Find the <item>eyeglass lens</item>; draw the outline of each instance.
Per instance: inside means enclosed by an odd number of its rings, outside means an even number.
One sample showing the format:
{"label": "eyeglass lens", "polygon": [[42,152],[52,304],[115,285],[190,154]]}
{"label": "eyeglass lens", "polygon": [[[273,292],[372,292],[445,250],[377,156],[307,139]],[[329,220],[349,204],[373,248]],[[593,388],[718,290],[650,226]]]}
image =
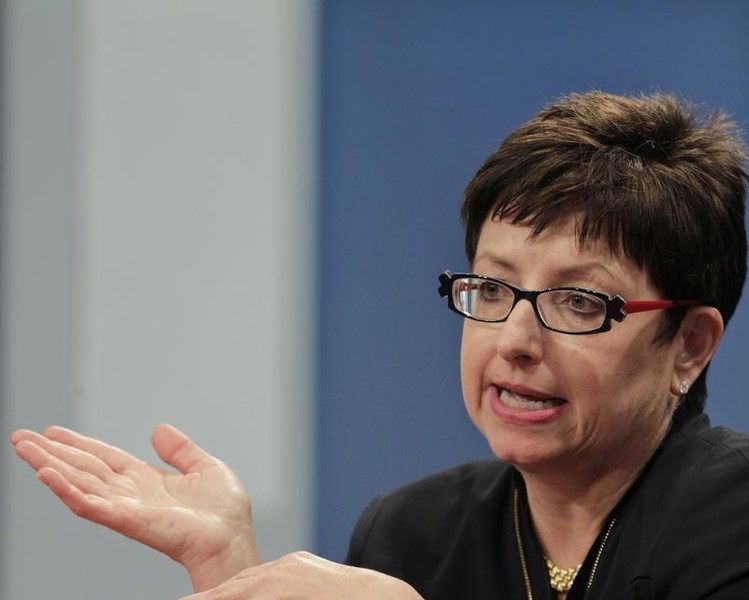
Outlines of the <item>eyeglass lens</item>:
{"label": "eyeglass lens", "polygon": [[[602,326],[605,321],[607,313],[607,303],[600,297],[583,291],[561,287],[523,296],[534,303],[539,316],[548,327],[564,332],[582,332],[595,330]],[[460,312],[472,318],[484,321],[503,321],[508,317],[516,302],[516,292],[512,287],[497,281],[474,278],[461,278],[453,282],[453,302]]]}

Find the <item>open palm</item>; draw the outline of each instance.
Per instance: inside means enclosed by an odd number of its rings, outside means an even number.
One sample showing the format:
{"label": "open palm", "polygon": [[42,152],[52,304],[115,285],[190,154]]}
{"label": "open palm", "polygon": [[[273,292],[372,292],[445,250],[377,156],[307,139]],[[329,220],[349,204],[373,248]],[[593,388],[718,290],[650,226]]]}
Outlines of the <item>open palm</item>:
{"label": "open palm", "polygon": [[197,590],[211,587],[245,568],[260,563],[254,541],[249,498],[237,476],[222,462],[204,451],[178,430],[167,425],[155,428],[151,441],[160,458],[179,472],[167,471],[142,461],[120,449],[60,427],[49,427],[43,435],[27,430],[16,431],[12,437],[17,454],[37,471],[38,477],[77,515],[100,524],[162,552],[186,566]]}

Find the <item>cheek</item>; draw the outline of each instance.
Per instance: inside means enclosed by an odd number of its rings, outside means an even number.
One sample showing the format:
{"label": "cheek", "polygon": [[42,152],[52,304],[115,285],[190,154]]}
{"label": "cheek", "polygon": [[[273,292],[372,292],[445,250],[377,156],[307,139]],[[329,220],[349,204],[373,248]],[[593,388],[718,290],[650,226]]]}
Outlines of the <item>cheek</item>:
{"label": "cheek", "polygon": [[602,355],[606,357],[596,361],[590,356],[580,358],[576,372],[579,376],[574,384],[578,390],[583,389],[586,393],[593,392],[594,407],[597,412],[608,416],[619,415],[615,418],[648,421],[657,415],[659,420],[666,403],[660,401],[667,398],[667,393],[670,382],[668,363],[668,348],[656,348],[644,340],[639,340],[629,345],[623,344]]}
{"label": "cheek", "polygon": [[468,320],[463,329],[460,364],[462,389],[466,405],[470,408],[477,405],[481,394],[486,367],[491,358],[492,350],[490,341]]}
{"label": "cheek", "polygon": [[[544,359],[545,365],[555,382],[555,391],[570,400],[575,408],[585,415],[585,419],[595,419],[601,413],[617,412],[623,409],[622,395],[629,396],[626,390],[642,373],[642,362],[633,348],[627,348],[624,356],[622,345],[603,343],[609,340],[587,340],[582,336],[578,337],[571,336],[566,338],[559,338],[556,346],[546,352]],[[634,365],[633,357],[637,358],[638,367]]]}
{"label": "cheek", "polygon": [[[671,376],[671,367],[667,348],[658,348],[649,352],[645,348],[640,355],[633,356],[628,369],[622,378],[629,378],[632,401],[643,413],[659,415],[670,406],[669,395]],[[638,403],[637,398],[643,399]]]}
{"label": "cheek", "polygon": [[619,361],[619,370],[617,374],[621,381],[630,381],[634,384],[639,384],[648,386],[656,384],[664,378],[669,379],[671,356],[671,350],[669,346],[655,346],[651,339],[652,335],[651,331],[644,331],[621,355]]}
{"label": "cheek", "polygon": [[471,331],[470,323],[464,326],[461,347],[460,366],[463,401],[470,419],[479,431],[483,432],[481,413],[481,398],[483,383],[485,360],[482,360],[482,355],[475,333]]}

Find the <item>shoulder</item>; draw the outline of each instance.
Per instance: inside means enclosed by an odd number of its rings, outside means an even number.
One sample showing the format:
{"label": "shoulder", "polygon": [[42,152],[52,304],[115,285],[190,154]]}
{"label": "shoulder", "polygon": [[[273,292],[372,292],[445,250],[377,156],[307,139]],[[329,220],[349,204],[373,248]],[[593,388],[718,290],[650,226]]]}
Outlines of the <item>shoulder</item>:
{"label": "shoulder", "polygon": [[[735,462],[738,468],[749,468],[749,435],[726,427],[705,427],[697,430],[691,437],[693,445],[709,453],[710,458],[721,458]],[[682,435],[687,441],[691,438],[688,432]]]}
{"label": "shoulder", "polygon": [[688,514],[692,523],[699,525],[706,517],[697,510],[709,508],[711,514],[734,510],[742,506],[749,509],[749,435],[724,427],[712,427],[704,415],[691,420],[683,427],[669,435],[661,450],[644,473],[638,489],[634,493],[651,513],[657,513],[660,520],[665,514],[680,518]]}
{"label": "shoulder", "polygon": [[512,478],[514,471],[510,466],[497,460],[487,460],[468,463],[434,474],[404,486],[381,496],[380,501],[390,507],[396,508],[401,506],[418,505],[428,498],[430,506],[433,510],[451,510],[454,506],[468,502],[480,502],[493,493],[505,478]]}
{"label": "shoulder", "polygon": [[721,595],[728,585],[739,585],[749,598],[749,480],[749,436],[727,428],[710,426],[706,416],[692,420],[679,430],[672,433],[634,491],[631,516],[638,522],[641,535],[638,553],[644,573],[650,580],[653,597],[664,598],[688,597],[699,592],[699,597],[731,598]]}
{"label": "shoulder", "polygon": [[[729,485],[749,494],[749,435],[724,427],[711,427],[707,416],[702,415],[691,420],[683,427],[670,435],[662,450],[662,455],[654,461],[660,464],[655,468],[661,472],[660,477],[664,478],[666,483],[673,478],[675,484],[685,485],[691,488],[698,484],[712,488],[721,488]],[[669,472],[672,477],[664,477],[664,472]]]}

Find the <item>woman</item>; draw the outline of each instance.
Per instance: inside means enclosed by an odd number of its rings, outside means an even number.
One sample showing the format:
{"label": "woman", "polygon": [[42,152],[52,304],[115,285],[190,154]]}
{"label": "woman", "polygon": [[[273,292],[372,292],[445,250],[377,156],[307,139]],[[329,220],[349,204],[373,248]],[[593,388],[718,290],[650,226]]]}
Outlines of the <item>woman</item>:
{"label": "woman", "polygon": [[439,289],[452,309],[465,317],[461,359],[463,393],[468,413],[499,460],[464,465],[376,499],[365,511],[352,537],[347,567],[301,553],[261,565],[252,537],[251,517],[243,488],[227,468],[171,427],[158,427],[152,440],[161,458],[185,475],[168,476],[118,450],[56,427],[41,435],[21,430],[12,436],[18,453],[74,512],[150,545],[187,566],[199,599],[300,598],[567,598],[746,599],[749,590],[749,436],[711,426],[703,412],[706,394],[705,372],[740,297],[746,273],[745,190],[744,153],[733,126],[720,116],[702,121],[669,95],[627,98],[594,92],[558,100],[511,135],[481,168],[467,189],[462,210],[470,273],[441,275]]}

